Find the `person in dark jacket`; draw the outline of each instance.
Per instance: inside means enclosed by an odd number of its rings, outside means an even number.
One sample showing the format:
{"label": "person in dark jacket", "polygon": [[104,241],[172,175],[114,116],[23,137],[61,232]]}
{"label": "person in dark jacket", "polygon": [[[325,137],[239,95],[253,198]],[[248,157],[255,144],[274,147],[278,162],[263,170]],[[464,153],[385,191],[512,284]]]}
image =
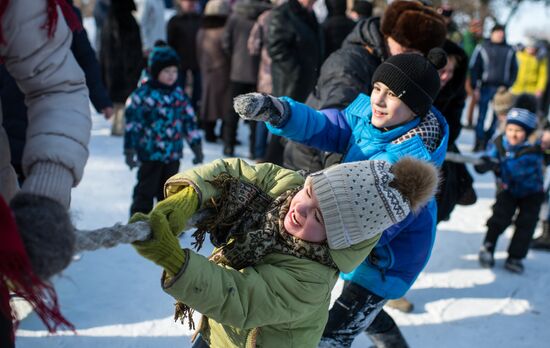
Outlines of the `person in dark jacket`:
{"label": "person in dark jacket", "polygon": [[491,30],[490,38],[476,46],[470,61],[470,83],[475,95],[478,100],[478,117],[475,129],[476,135],[474,151],[483,151],[494,133],[496,125],[496,117],[493,113],[491,125],[487,131],[484,127],[488,109],[488,104],[495,94],[499,86],[511,87],[516,79],[518,67],[514,50],[511,46],[506,43],[504,26],[497,24]]}
{"label": "person in dark jacket", "polygon": [[353,29],[356,23],[346,15],[346,0],[326,0],[325,2],[328,12],[328,16],[322,24],[325,46],[325,58],[329,56],[333,52],[340,48],[345,38]]}
{"label": "person in dark jacket", "polygon": [[[13,78],[6,69],[4,65],[0,65],[0,100],[2,100],[3,124],[7,134],[10,145],[11,158],[11,162],[17,174],[20,186],[24,182],[25,176],[22,169],[22,160],[28,122],[27,116],[27,108],[24,95],[19,88]],[[113,115],[113,105],[102,82],[99,66],[95,53],[88,39],[86,30],[83,27],[73,30],[73,38],[71,46],[71,50],[77,62],[84,72],[89,93],[89,98],[97,112],[103,114],[107,120]],[[79,9],[72,4],[72,1],[68,1],[71,5],[79,20],[82,24],[82,17]]]}
{"label": "person in dark jacket", "polygon": [[[238,95],[255,91],[258,75],[258,69],[260,60],[258,56],[249,54],[247,43],[249,35],[259,15],[272,7],[268,2],[257,0],[238,0],[233,8],[233,12],[230,16],[226,24],[223,37],[223,47],[226,52],[231,58],[230,87],[232,98]],[[223,126],[223,140],[224,144],[223,153],[226,156],[234,156],[234,148],[236,144],[239,117],[232,109],[231,112],[225,115]],[[254,158],[254,150],[256,122],[250,122],[249,155]]]}
{"label": "person in dark jacket", "polygon": [[113,135],[123,135],[124,129],[124,104],[127,98],[137,85],[143,65],[141,39],[139,26],[131,13],[136,10],[133,0],[118,0],[112,2],[101,31],[101,43],[99,55],[103,79],[110,97],[114,104],[114,113],[112,131]]}
{"label": "person in dark jacket", "polygon": [[190,73],[192,77],[191,102],[196,111],[200,110],[198,103],[201,98],[201,80],[199,64],[197,60],[196,47],[196,39],[199,28],[200,28],[201,16],[199,12],[199,5],[197,1],[193,0],[177,0],[178,6],[178,13],[171,18],[167,24],[167,42],[178,53],[181,62],[180,66],[179,83],[181,87],[185,89],[187,82],[187,74]]}
{"label": "person in dark jacket", "polygon": [[[322,31],[312,10],[315,0],[290,0],[273,10],[269,27],[268,52],[272,59],[272,70],[273,96],[288,96],[303,103],[314,87],[324,58],[324,45],[322,35]],[[266,154],[265,160],[277,164],[283,164],[283,145],[279,136],[272,135]]]}
{"label": "person in dark jacket", "polygon": [[[447,54],[447,65],[439,71],[442,88],[435,101],[434,105],[445,117],[449,126],[449,138],[448,151],[460,153],[455,143],[462,129],[461,118],[467,95],[465,85],[468,67],[468,59],[464,50],[448,38],[442,46]],[[444,161],[442,168],[442,179],[439,192],[436,196],[438,208],[437,222],[448,220],[456,204],[470,205],[475,203],[476,195],[473,186],[473,180],[464,163]]]}

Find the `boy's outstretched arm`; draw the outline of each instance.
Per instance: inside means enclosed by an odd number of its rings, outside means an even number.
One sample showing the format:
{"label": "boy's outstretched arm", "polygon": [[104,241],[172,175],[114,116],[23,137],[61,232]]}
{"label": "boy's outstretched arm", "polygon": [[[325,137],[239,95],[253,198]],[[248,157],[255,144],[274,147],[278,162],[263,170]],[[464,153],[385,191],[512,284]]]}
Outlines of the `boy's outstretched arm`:
{"label": "boy's outstretched arm", "polygon": [[259,93],[251,93],[238,96],[234,100],[234,108],[241,118],[265,122],[269,130],[274,134],[279,135],[312,147],[327,151],[342,153],[346,150],[351,134],[351,127],[347,120],[345,113],[336,109],[328,109],[321,111],[317,111],[306,105],[295,101],[287,97],[277,98],[267,94]]}

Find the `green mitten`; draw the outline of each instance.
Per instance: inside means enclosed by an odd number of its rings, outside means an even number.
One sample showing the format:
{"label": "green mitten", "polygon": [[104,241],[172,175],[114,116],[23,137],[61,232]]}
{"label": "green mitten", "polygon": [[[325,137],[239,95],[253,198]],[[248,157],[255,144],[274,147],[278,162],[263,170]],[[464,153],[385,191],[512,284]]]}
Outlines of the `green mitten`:
{"label": "green mitten", "polygon": [[161,213],[154,210],[148,215],[140,213],[134,214],[130,220],[130,223],[140,221],[148,221],[151,227],[152,233],[151,238],[145,241],[131,243],[140,255],[165,269],[168,274],[173,277],[180,271],[185,262],[186,257],[185,253],[181,248],[178,239],[172,232],[167,217]]}
{"label": "green mitten", "polygon": [[183,230],[189,218],[194,214],[198,207],[198,195],[191,185],[176,193],[168,197],[156,205],[152,212],[160,213],[165,216],[168,221],[171,232],[174,236],[178,236]]}

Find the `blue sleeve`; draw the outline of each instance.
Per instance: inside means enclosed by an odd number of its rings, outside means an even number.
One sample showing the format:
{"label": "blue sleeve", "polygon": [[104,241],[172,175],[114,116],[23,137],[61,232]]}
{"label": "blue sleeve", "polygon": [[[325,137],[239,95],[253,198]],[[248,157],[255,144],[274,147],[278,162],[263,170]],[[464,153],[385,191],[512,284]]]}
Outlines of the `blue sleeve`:
{"label": "blue sleeve", "polygon": [[402,231],[406,228],[413,222],[415,218],[415,214],[411,212],[405,219],[398,223],[393,225],[384,231],[382,235],[377,244],[377,246],[381,246],[385,245],[389,243]]}
{"label": "blue sleeve", "polygon": [[267,127],[273,134],[285,137],[303,144],[325,151],[344,153],[347,148],[351,135],[351,128],[343,111],[335,109],[327,109],[318,111],[304,104],[295,101],[287,97],[280,98],[288,102],[291,110],[291,117],[280,129],[266,122]]}

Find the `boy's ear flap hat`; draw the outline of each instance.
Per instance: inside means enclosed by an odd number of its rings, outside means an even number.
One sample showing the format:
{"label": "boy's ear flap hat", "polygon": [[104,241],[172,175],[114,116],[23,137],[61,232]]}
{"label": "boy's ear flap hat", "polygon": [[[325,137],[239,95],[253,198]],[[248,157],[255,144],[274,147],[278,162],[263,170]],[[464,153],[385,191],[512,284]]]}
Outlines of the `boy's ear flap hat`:
{"label": "boy's ear flap hat", "polygon": [[528,136],[531,133],[536,129],[537,125],[537,115],[525,109],[517,108],[513,108],[508,112],[506,120],[506,124],[514,124],[522,127],[526,132]]}
{"label": "boy's ear flap hat", "polygon": [[412,1],[394,1],[385,10],[381,23],[381,31],[385,38],[391,37],[400,44],[405,47],[418,50],[425,55],[433,48],[441,46],[445,40],[447,32],[444,18],[433,9],[418,2]]}
{"label": "boy's ear flap hat", "polygon": [[385,229],[403,220],[411,211],[416,212],[434,196],[438,183],[438,173],[434,165],[427,162],[411,158],[403,158],[393,166],[385,161],[363,161],[341,164],[311,175],[312,188],[318,199],[326,230],[329,249],[343,249],[379,236]]}
{"label": "boy's ear flap hat", "polygon": [[394,93],[418,116],[422,117],[426,115],[438,94],[440,89],[440,79],[438,71],[446,65],[447,61],[446,54],[444,50],[440,48],[434,48],[429,53],[427,58],[419,54],[411,53],[398,54],[390,57],[377,67],[373,75],[372,84],[376,82],[382,82]]}
{"label": "boy's ear flap hat", "polygon": [[165,68],[170,66],[174,66],[178,67],[180,63],[180,60],[177,52],[160,40],[155,43],[155,46],[150,53],[148,59],[148,68],[152,78],[156,80],[161,70]]}

